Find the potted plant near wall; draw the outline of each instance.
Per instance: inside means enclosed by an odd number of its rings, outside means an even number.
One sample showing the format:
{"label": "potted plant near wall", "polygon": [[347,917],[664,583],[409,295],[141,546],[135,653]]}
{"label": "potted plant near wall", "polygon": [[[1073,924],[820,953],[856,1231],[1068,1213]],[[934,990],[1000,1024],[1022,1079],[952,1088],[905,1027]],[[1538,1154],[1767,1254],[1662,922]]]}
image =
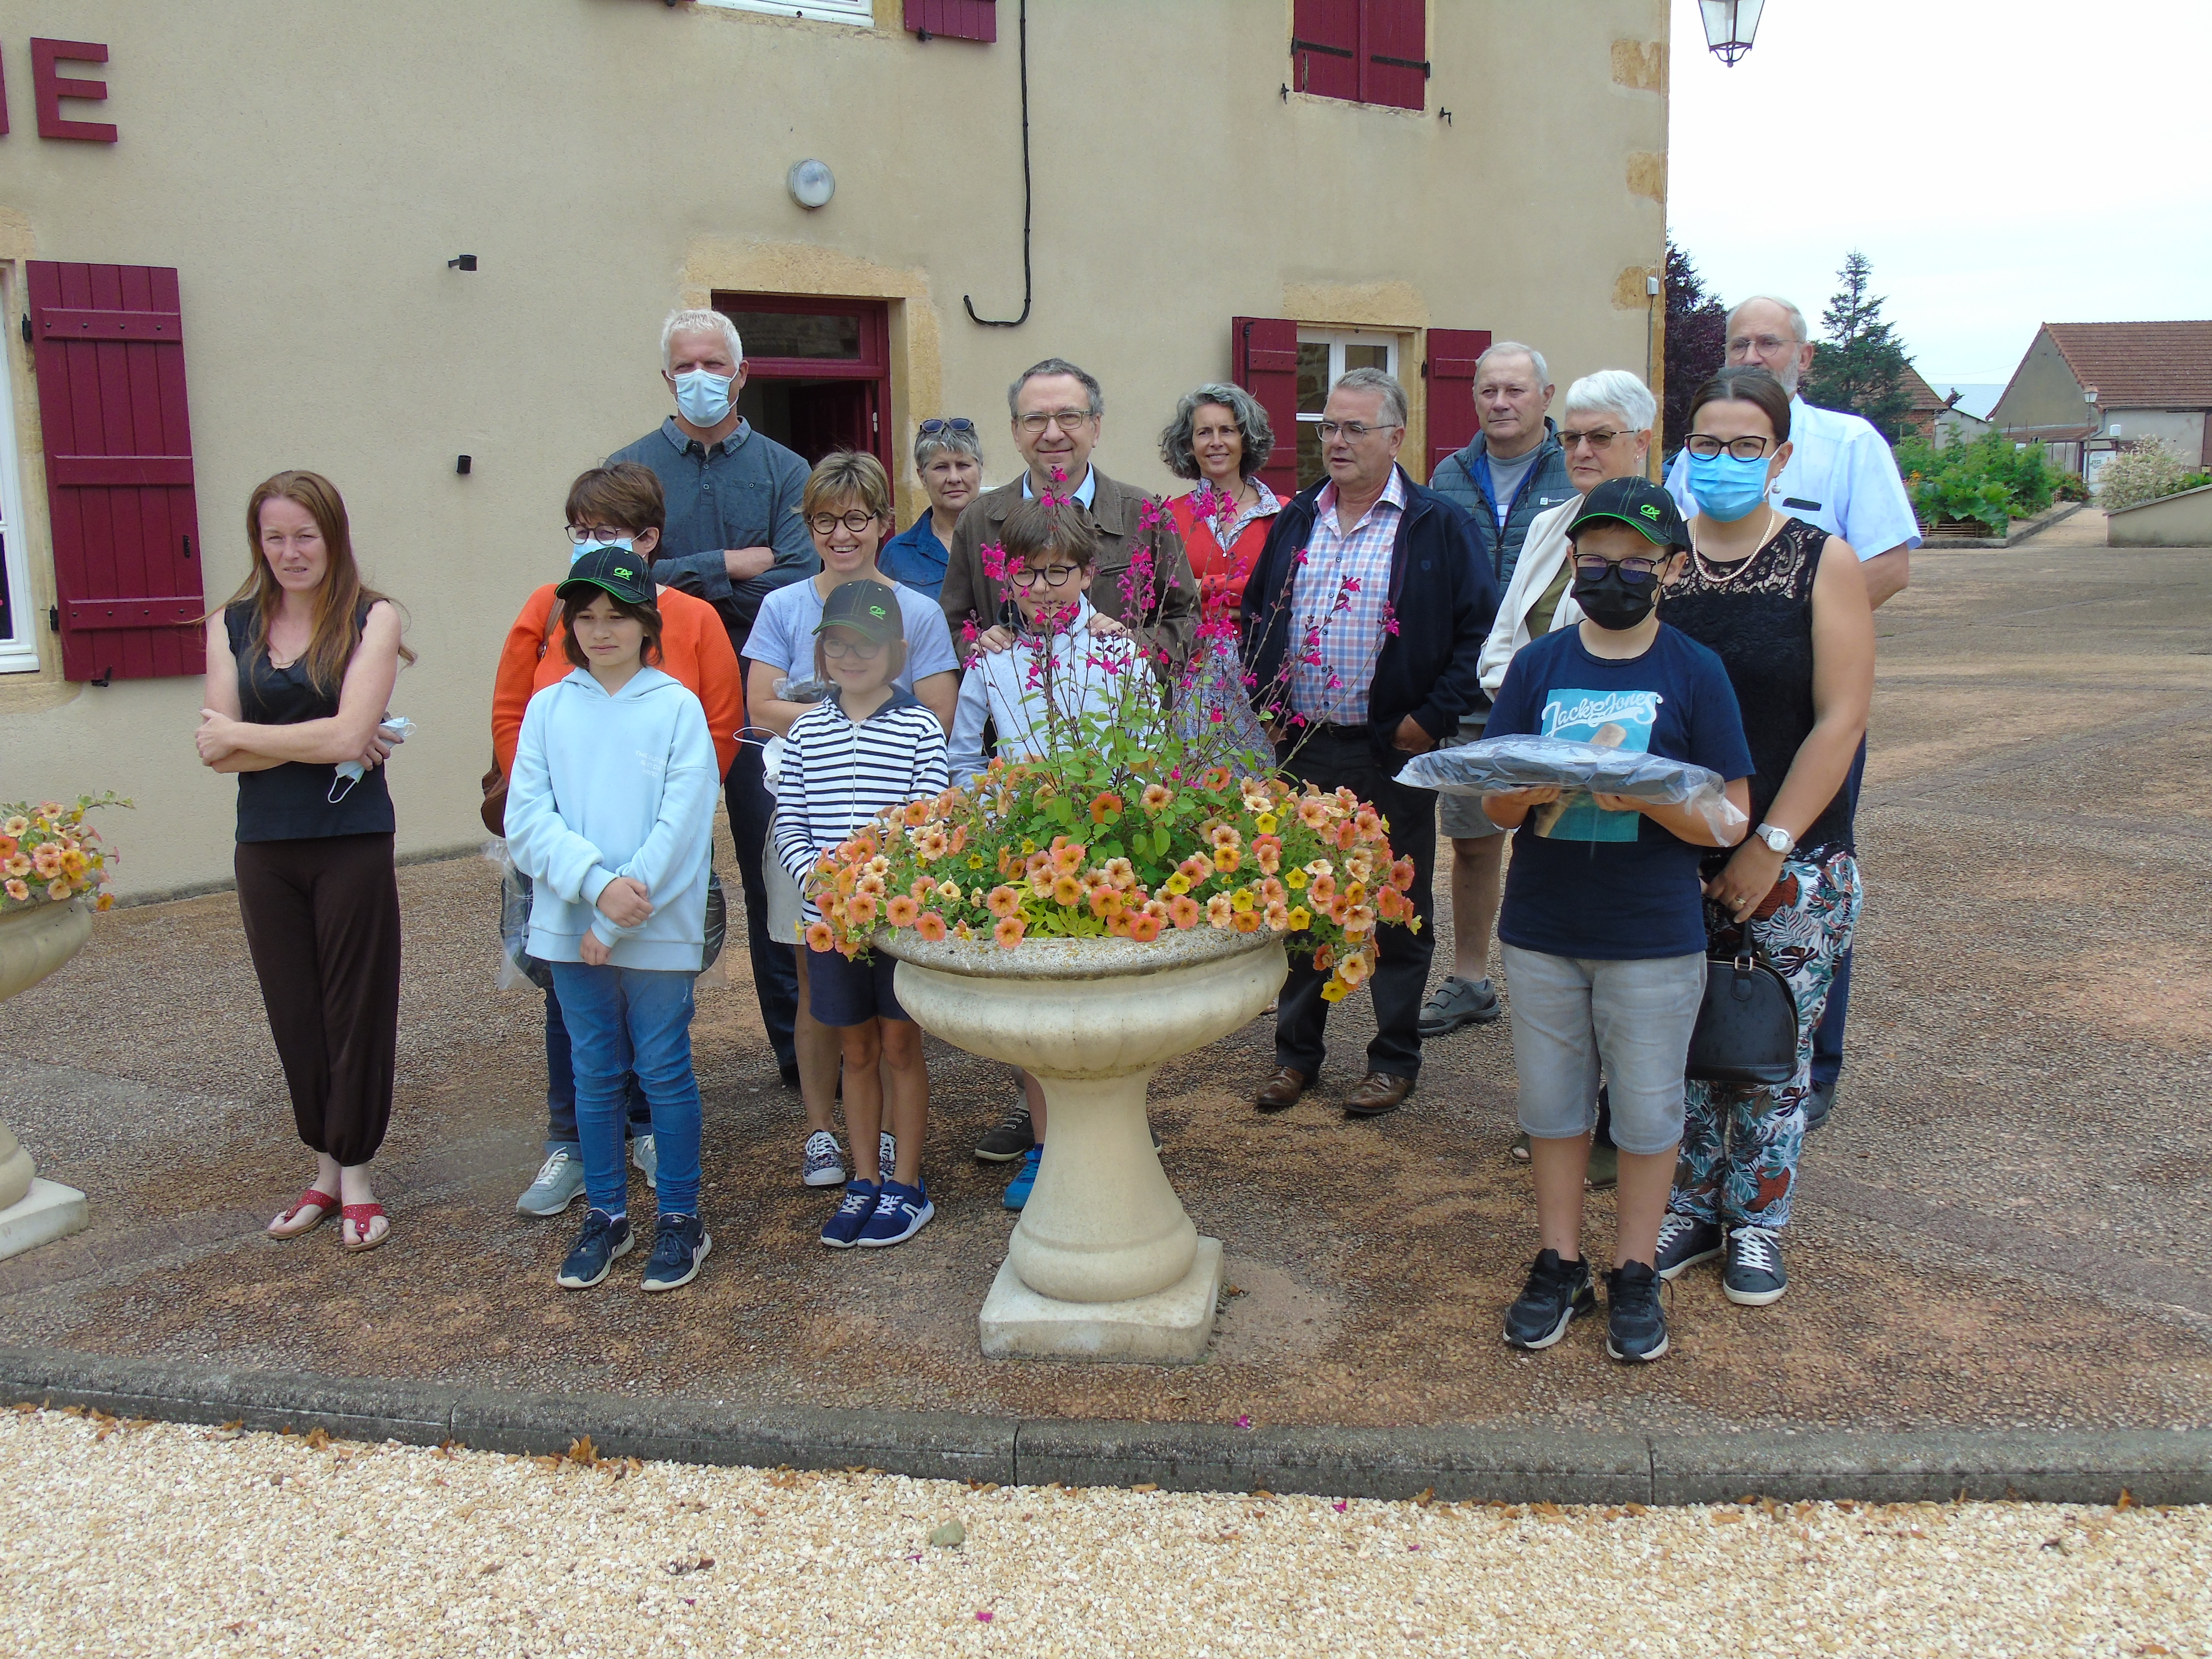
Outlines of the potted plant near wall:
{"label": "potted plant near wall", "polygon": [[[996,758],[969,785],[884,814],[819,860],[808,886],[823,916],[809,939],[817,948],[894,955],[899,1000],[925,1030],[969,1052],[1023,1066],[1042,1085],[1049,1123],[1042,1165],[981,1318],[985,1352],[1148,1361],[1197,1359],[1210,1336],[1221,1275],[1219,1241],[1200,1238],[1164,1173],[1146,1121],[1146,1085],[1158,1066],[1239,1030],[1275,998],[1295,953],[1332,974],[1323,996],[1340,1000],[1372,973],[1378,927],[1413,922],[1412,860],[1395,859],[1382,816],[1349,792],[1304,787],[1279,775],[1235,661],[1231,618],[1204,618],[1192,662],[1170,677],[1137,647],[1041,627],[1019,641],[1027,709],[992,709],[1000,732],[1029,731],[1022,758]],[[1149,617],[1156,530],[1124,577],[1126,617]],[[986,570],[1003,581],[1004,555],[985,549]],[[1085,698],[1061,694],[1077,678],[1093,689]]]}
{"label": "potted plant near wall", "polygon": [[[92,911],[111,908],[108,867],[114,855],[85,817],[101,805],[130,805],[111,794],[82,797],[72,805],[56,802],[0,804],[0,1002],[35,984],[69,961],[90,939]],[[12,1255],[82,1226],[85,1217],[83,1194],[36,1179],[33,1160],[4,1122],[0,1121],[0,1256]]]}

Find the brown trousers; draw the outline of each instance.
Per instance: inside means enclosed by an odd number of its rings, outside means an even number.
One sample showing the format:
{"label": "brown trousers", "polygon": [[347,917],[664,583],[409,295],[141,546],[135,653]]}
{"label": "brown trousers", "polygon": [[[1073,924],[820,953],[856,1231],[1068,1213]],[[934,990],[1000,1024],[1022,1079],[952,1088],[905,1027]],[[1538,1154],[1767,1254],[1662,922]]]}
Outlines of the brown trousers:
{"label": "brown trousers", "polygon": [[388,1127],[394,1085],[402,933],[391,833],[238,843],[235,854],[237,890],[246,939],[303,1143],[347,1167],[368,1164],[380,1147]]}

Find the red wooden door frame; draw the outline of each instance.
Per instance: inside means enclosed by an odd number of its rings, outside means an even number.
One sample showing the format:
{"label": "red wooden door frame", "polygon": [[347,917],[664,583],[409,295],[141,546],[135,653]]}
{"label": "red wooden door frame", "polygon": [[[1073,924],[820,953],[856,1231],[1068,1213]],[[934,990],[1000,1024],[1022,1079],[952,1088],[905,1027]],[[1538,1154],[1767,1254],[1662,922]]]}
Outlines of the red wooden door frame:
{"label": "red wooden door frame", "polygon": [[873,430],[869,447],[894,478],[897,474],[891,451],[889,332],[889,301],[879,299],[716,290],[712,296],[712,307],[731,317],[743,337],[748,313],[857,316],[860,323],[859,356],[852,360],[746,356],[747,380],[778,381],[842,380],[873,382],[869,414]]}

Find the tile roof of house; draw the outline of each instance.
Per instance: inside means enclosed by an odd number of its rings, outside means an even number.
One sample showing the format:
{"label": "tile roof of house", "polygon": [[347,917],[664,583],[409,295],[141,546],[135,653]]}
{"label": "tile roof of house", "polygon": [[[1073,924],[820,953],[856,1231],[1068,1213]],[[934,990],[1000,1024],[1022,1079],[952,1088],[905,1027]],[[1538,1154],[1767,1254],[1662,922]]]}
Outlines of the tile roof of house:
{"label": "tile roof of house", "polygon": [[1951,406],[1950,400],[1938,393],[1909,362],[1905,368],[1903,381],[1904,389],[1910,394],[1911,412],[1915,414],[1932,414],[1946,410]]}
{"label": "tile roof of house", "polygon": [[2189,409],[2212,407],[2212,319],[2180,321],[2045,324],[2045,329],[2082,386],[2094,390],[2102,408]]}

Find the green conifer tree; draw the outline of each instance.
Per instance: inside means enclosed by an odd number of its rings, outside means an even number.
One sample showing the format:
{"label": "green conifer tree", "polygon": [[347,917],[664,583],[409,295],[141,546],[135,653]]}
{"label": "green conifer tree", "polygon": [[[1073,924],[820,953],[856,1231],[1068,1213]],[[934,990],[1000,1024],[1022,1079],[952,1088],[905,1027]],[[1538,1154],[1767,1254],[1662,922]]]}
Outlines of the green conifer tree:
{"label": "green conifer tree", "polygon": [[1839,287],[1823,313],[1824,338],[1818,342],[1814,359],[1801,391],[1807,402],[1816,406],[1856,413],[1869,421],[1893,444],[1899,438],[1911,408],[1911,396],[1905,381],[1909,360],[1904,345],[1894,336],[1893,325],[1881,319],[1885,300],[1870,293],[1871,263],[1859,251],[1852,250],[1838,274]]}

